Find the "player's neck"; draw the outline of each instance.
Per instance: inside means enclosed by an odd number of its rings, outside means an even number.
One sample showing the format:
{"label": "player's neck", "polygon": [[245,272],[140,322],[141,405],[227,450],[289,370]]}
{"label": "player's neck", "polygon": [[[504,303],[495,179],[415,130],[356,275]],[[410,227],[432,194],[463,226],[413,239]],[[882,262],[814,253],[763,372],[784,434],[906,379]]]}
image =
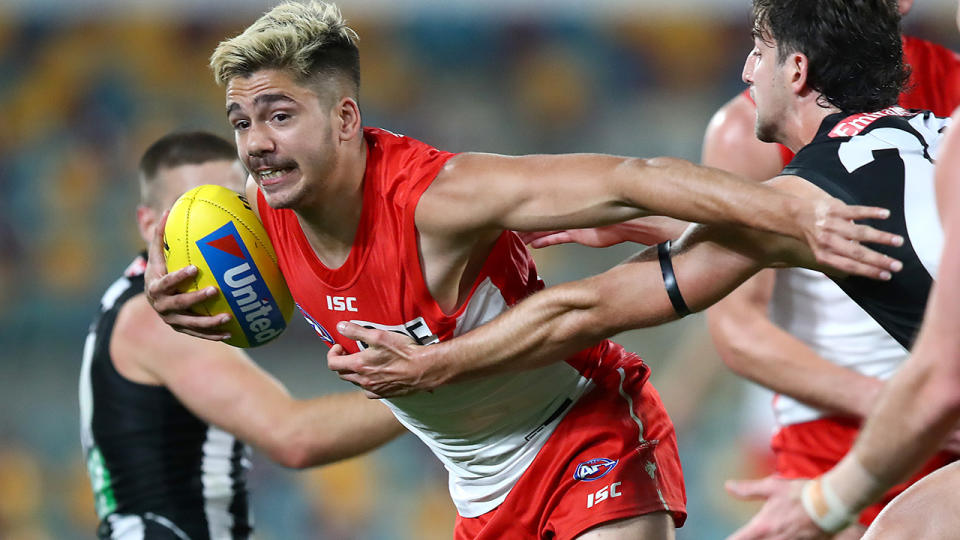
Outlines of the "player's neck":
{"label": "player's neck", "polygon": [[362,216],[364,192],[364,179],[367,151],[366,140],[361,142],[361,151],[340,161],[323,186],[316,194],[311,202],[294,211],[308,241],[319,259],[329,268],[337,268],[345,262],[352,248]]}
{"label": "player's neck", "polygon": [[814,139],[825,117],[839,111],[834,106],[824,107],[820,105],[814,97],[804,101],[797,109],[790,129],[783,144],[795,153],[808,144]]}

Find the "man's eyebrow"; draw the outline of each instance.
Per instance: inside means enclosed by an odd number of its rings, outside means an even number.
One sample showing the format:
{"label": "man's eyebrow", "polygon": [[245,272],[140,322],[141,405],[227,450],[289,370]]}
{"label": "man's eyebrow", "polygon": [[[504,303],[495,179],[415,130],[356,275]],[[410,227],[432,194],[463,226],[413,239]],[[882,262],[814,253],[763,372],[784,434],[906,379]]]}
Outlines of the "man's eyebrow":
{"label": "man's eyebrow", "polygon": [[[284,94],[260,94],[255,97],[253,101],[254,106],[258,106],[282,101],[284,102],[295,103],[295,100]],[[240,108],[240,104],[233,102],[227,106],[226,113],[228,116],[233,112]]]}

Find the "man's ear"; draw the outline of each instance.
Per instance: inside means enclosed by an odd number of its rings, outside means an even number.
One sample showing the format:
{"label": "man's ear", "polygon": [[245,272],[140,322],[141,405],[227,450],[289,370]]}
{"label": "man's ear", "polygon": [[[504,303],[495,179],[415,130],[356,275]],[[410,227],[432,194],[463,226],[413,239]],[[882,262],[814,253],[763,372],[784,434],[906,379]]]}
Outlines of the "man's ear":
{"label": "man's ear", "polygon": [[803,93],[808,89],[807,84],[810,63],[807,56],[798,52],[792,54],[787,61],[789,68],[787,75],[791,83],[794,93],[799,95]]}
{"label": "man's ear", "polygon": [[153,237],[154,231],[160,216],[150,207],[143,205],[138,205],[136,215],[140,233],[146,245],[149,245]]}
{"label": "man's ear", "polygon": [[362,124],[360,111],[358,103],[352,97],[343,97],[340,102],[337,109],[337,114],[339,121],[338,137],[342,141],[351,141],[356,139],[359,135],[362,129]]}

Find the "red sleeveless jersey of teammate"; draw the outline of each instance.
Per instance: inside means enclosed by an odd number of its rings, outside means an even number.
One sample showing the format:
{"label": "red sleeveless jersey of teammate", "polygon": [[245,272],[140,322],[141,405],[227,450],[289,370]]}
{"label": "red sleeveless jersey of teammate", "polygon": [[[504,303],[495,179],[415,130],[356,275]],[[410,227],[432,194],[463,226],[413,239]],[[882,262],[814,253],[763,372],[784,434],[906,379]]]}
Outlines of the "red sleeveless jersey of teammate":
{"label": "red sleeveless jersey of teammate", "polygon": [[[427,393],[385,400],[400,421],[429,446],[450,472],[450,492],[459,513],[457,538],[555,537],[566,538],[604,521],[656,511],[671,511],[679,525],[685,516],[682,478],[673,429],[652,386],[646,383],[650,371],[639,358],[613,342],[605,341],[562,361],[534,370],[443,386]],[[298,307],[326,343],[339,343],[352,353],[365,345],[342,338],[334,329],[340,320],[405,334],[424,345],[456,336],[492,319],[510,306],[543,287],[527,249],[517,235],[508,231],[500,234],[463,304],[452,313],[444,313],[431,296],[421,270],[414,210],[420,198],[452,155],[412,139],[375,128],[363,129],[368,148],[360,222],[352,250],[341,268],[329,269],[314,254],[293,211],[271,209],[258,191],[257,202],[262,220],[277,253],[281,269]]]}
{"label": "red sleeveless jersey of teammate", "polygon": [[[909,36],[903,36],[904,59],[911,69],[911,75],[905,91],[899,97],[898,104],[905,109],[922,109],[932,111],[936,116],[947,117],[960,105],[960,55],[942,46],[929,41]],[[787,147],[778,144],[781,154],[782,162],[785,167],[792,159],[794,154]],[[752,102],[748,89],[743,93]]]}

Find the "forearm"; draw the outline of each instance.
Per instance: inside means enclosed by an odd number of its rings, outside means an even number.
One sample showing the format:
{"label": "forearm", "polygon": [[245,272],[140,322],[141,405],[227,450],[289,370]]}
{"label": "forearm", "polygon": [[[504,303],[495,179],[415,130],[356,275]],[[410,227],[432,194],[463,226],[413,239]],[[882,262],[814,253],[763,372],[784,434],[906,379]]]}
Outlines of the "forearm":
{"label": "forearm", "polygon": [[[548,288],[523,301],[492,321],[453,340],[417,349],[413,352],[415,364],[435,366],[443,383],[499,373],[531,369],[561,360],[590,345],[625,330],[659,325],[679,318],[665,289],[656,247],[651,247],[624,263],[597,276]],[[687,304],[693,311],[701,310],[717,301],[759,269],[761,265],[756,258],[729,250],[713,241],[718,236],[726,237],[725,242],[733,243],[741,230],[732,231],[721,228],[694,228],[679,240],[673,258],[675,276]]]}
{"label": "forearm", "polygon": [[645,160],[635,160],[625,163],[624,167],[639,169],[636,174],[644,181],[623,182],[624,191],[630,203],[651,213],[704,224],[739,225],[802,239],[803,235],[798,216],[808,202],[784,192],[719,169],[695,165],[689,162],[673,158],[654,158]]}
{"label": "forearm", "polygon": [[[639,319],[643,325],[659,324],[675,318],[661,283],[653,282],[660,276],[642,271],[638,277],[632,266],[621,265],[597,276],[548,288],[529,297],[492,321],[452,340],[418,348],[414,353],[416,364],[438,366],[445,374],[443,384],[501,373],[534,369],[566,358],[576,352],[631,327]],[[635,297],[634,286],[638,289],[658,287],[663,301],[644,304],[641,300],[627,300]],[[643,313],[629,312],[643,305]],[[622,286],[622,294],[617,295],[617,288]],[[625,285],[636,278],[636,283]]]}
{"label": "forearm", "polygon": [[277,450],[283,456],[279,461],[288,467],[299,468],[321,465],[356,456],[377,448],[399,435],[404,429],[386,405],[378,401],[368,400],[360,391],[328,395],[308,400],[294,402],[287,417],[277,419],[276,430]]}
{"label": "forearm", "polygon": [[881,381],[837,365],[823,358],[801,341],[778,327],[762,314],[741,312],[737,315],[724,310],[722,304],[708,310],[708,323],[720,356],[730,369],[738,374],[778,393],[790,396],[811,406],[862,419],[869,413],[883,385]]}

